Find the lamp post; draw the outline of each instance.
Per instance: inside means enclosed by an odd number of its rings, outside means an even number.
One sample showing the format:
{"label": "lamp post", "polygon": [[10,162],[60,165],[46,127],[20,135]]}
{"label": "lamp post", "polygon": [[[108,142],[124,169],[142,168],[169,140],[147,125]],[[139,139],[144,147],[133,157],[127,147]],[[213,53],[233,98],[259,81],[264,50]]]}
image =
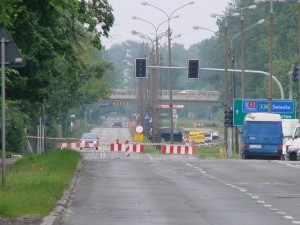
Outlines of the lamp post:
{"label": "lamp post", "polygon": [[273,1],[285,2],[287,0],[254,0],[254,3],[264,2],[266,1],[270,1],[270,24],[269,28],[270,30],[270,34],[269,53],[269,83],[268,100],[268,112],[271,113],[272,113],[272,76],[273,58]]}
{"label": "lamp post", "polygon": [[[298,0],[298,42],[299,40],[298,47],[298,64],[300,67],[300,0]],[[298,118],[300,122],[300,109],[299,111],[300,103],[300,79],[298,79]]]}
{"label": "lamp post", "polygon": [[[225,19],[224,30],[224,68],[225,66],[224,75],[224,97],[223,101],[224,109],[224,114],[227,109],[228,105],[227,100],[227,83],[228,65],[228,56],[227,52],[228,46],[227,48],[228,42],[228,22],[227,15],[213,14],[211,14],[211,17],[215,18],[216,17],[224,17]],[[227,128],[224,122],[224,135],[225,147],[227,154],[228,152],[228,132]]]}
{"label": "lamp post", "polygon": [[[158,100],[157,91],[157,70],[154,68],[151,69],[150,82],[150,86],[148,90],[150,90],[150,94],[147,99],[148,99],[148,108],[151,113],[152,119],[152,141],[156,143],[157,137],[157,130],[158,130],[157,126],[158,122],[157,123],[158,118],[157,113],[157,104]],[[150,54],[152,65],[157,65],[158,58],[157,55],[157,46],[156,48],[157,41],[157,37],[154,39],[146,35],[141,33],[134,30],[131,33],[134,35],[138,35],[138,36],[151,42],[151,54]],[[150,131],[148,130],[150,129],[145,129],[146,132]],[[145,128],[150,128],[147,126],[145,126]],[[144,111],[142,109],[141,112],[143,112]],[[146,90],[147,89],[143,90],[146,91]],[[141,114],[144,115],[143,113]]]}
{"label": "lamp post", "polygon": [[[242,75],[242,98],[244,98],[244,83],[243,85],[244,79],[244,73],[245,69],[244,62],[244,41],[243,43],[244,35],[245,31],[246,31],[252,28],[265,22],[265,21],[266,20],[262,19],[260,20],[254,24],[245,29],[243,27],[242,31],[236,34],[231,38],[230,45],[230,54],[232,61],[234,61],[234,53],[233,40],[240,35],[241,35],[241,39],[243,44],[241,46],[241,61],[242,67],[241,65]],[[233,103],[233,99],[235,98],[235,92],[234,75],[232,78],[232,91],[231,100]],[[230,69],[234,69],[234,63],[235,62],[231,62],[232,68]]]}
{"label": "lamp post", "polygon": [[[266,20],[262,19],[260,20],[254,24],[249,27],[245,29],[243,29],[243,31],[236,34],[230,39],[227,40],[230,40],[230,53],[232,54],[230,54],[232,61],[234,57],[233,56],[234,49],[233,48],[233,40],[237,37],[242,34],[244,34],[244,32],[256,26],[257,25],[264,23],[265,21]],[[201,29],[209,31],[214,33],[217,34],[218,32],[211,30],[207,28],[201,27],[196,25],[192,27],[196,30],[197,30]],[[235,96],[234,95],[234,91],[232,97],[234,98]],[[233,67],[230,69],[234,69],[234,67]],[[244,47],[243,45],[243,47],[241,46],[243,49]],[[244,61],[244,59],[241,60]],[[232,99],[231,99],[232,101],[234,100]],[[234,85],[233,88],[234,90]],[[223,35],[222,33],[221,35]],[[244,64],[243,62],[242,64]]]}
{"label": "lamp post", "polygon": [[241,57],[242,81],[242,99],[246,98],[245,97],[245,74],[244,69],[245,71],[244,58],[244,25],[244,10],[247,9],[255,9],[256,7],[256,5],[249,5],[251,6],[240,8],[235,8],[239,10],[240,10],[240,14],[241,28],[241,33],[240,31],[241,37]]}
{"label": "lamp post", "polygon": [[192,1],[174,10],[169,14],[163,10],[156,6],[147,2],[142,2],[142,5],[147,6],[147,5],[152,7],[162,12],[166,15],[168,23],[168,27],[167,31],[168,37],[168,54],[169,74],[169,99],[170,117],[170,141],[173,145],[174,141],[174,132],[173,113],[173,106],[172,87],[172,71],[171,66],[172,68],[171,51],[171,35],[172,35],[170,27],[170,21],[174,13],[184,7],[195,3]]}
{"label": "lamp post", "polygon": [[[243,84],[244,80],[244,74],[245,70],[244,65],[244,41],[243,43],[244,37],[244,32],[256,26],[257,25],[264,23],[266,21],[263,19],[257,22],[249,27],[245,29],[243,27],[241,32],[234,35],[231,39],[230,44],[231,42],[230,49],[231,65],[231,69],[234,69],[235,61],[235,53],[233,44],[233,40],[240,35],[241,35],[242,42],[241,49],[242,55],[241,53],[242,69],[242,99],[244,99],[244,88]],[[231,99],[232,105],[236,95],[235,86],[235,76],[233,71],[231,74],[231,84],[232,90],[231,95]],[[238,154],[239,150],[239,144],[238,131],[238,127],[235,127],[234,130],[234,140],[232,140],[232,142],[234,141],[235,143],[235,149]]]}
{"label": "lamp post", "polygon": [[[159,118],[157,110],[158,110],[158,88],[159,84],[158,80],[159,70],[158,68],[153,68],[152,70],[153,72],[151,76],[151,96],[152,106],[151,104],[152,112],[152,141],[156,143],[160,141],[158,136],[159,132],[158,133],[159,127]],[[157,26],[156,26],[152,23],[144,19],[134,16],[133,15],[132,19],[137,19],[149,24],[154,28],[155,32],[155,44],[152,45],[156,47],[155,48],[153,47],[155,53],[153,59],[155,67],[156,66],[158,66],[159,62],[159,57],[158,48],[159,44],[158,43],[158,39],[164,35],[164,33],[159,35],[158,32],[159,27],[163,24],[169,21],[167,20],[166,20],[162,22]],[[169,19],[174,19],[180,17],[177,15],[172,17]]]}

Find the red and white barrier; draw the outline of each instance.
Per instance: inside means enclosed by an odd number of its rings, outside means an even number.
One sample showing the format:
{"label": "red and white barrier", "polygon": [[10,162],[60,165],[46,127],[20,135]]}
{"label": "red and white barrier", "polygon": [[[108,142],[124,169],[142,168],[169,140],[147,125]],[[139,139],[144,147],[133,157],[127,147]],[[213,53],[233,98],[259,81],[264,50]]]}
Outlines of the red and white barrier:
{"label": "red and white barrier", "polygon": [[[144,145],[138,144],[133,144],[129,143],[128,146],[129,146],[128,150],[129,152],[144,153]],[[127,148],[126,144],[119,144],[111,143],[110,146],[110,151],[126,152],[126,146]]]}
{"label": "red and white barrier", "polygon": [[191,146],[179,145],[162,145],[162,154],[180,154],[191,155],[196,154],[196,147]]}
{"label": "red and white barrier", "polygon": [[98,148],[98,144],[90,143],[80,143],[76,142],[78,143],[58,143],[58,148],[62,149],[65,148],[71,149],[86,148]]}
{"label": "red and white barrier", "polygon": [[141,153],[144,153],[144,145],[140,144],[134,144],[130,145],[131,149],[132,147],[131,152]]}
{"label": "red and white barrier", "polygon": [[125,142],[125,155],[126,157],[130,157],[130,147],[129,142],[127,139]]}

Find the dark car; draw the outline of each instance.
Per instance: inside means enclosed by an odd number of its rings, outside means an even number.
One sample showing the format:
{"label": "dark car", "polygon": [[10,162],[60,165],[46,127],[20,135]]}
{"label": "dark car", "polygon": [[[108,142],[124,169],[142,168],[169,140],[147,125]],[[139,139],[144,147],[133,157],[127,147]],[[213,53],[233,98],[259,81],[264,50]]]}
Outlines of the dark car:
{"label": "dark car", "polygon": [[[80,143],[92,143],[96,146],[95,149],[98,150],[99,141],[99,137],[96,134],[92,133],[83,133],[81,138],[80,139]],[[82,149],[82,147],[79,148]]]}
{"label": "dark car", "polygon": [[[170,128],[168,127],[163,127],[165,128],[161,128],[160,133],[160,141],[163,142],[170,141]],[[176,129],[173,130],[174,141],[177,142],[182,142],[183,140],[183,136],[182,132]],[[151,133],[148,137],[151,141],[152,139],[152,134]]]}
{"label": "dark car", "polygon": [[114,121],[113,122],[113,127],[122,127],[122,121],[116,120]]}

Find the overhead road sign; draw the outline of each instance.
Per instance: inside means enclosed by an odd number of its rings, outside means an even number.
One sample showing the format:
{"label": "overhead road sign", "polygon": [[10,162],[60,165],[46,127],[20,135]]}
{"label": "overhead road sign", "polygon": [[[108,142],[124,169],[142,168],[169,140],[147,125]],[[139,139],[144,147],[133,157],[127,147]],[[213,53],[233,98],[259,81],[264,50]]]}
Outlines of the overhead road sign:
{"label": "overhead road sign", "polygon": [[[247,113],[256,112],[268,112],[268,100],[244,100],[242,101],[243,107],[243,112]],[[271,112],[274,113],[294,113],[295,111],[295,102],[292,100],[272,100],[272,107]]]}
{"label": "overhead road sign", "polygon": [[[262,112],[268,112],[268,100],[266,99],[234,99],[233,112],[233,125],[236,126],[240,126],[243,124],[244,118],[247,113]],[[281,118],[284,119],[295,119],[296,117],[296,101],[294,100],[272,100],[272,108],[271,112],[273,113],[280,114]]]}

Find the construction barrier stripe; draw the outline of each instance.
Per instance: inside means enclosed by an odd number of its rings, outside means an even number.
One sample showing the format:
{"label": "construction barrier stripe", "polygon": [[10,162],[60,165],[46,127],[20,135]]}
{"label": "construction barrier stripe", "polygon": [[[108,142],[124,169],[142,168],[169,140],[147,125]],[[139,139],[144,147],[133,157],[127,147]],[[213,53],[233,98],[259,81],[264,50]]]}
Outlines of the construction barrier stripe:
{"label": "construction barrier stripe", "polygon": [[126,147],[129,146],[128,150],[129,152],[144,153],[144,145],[136,144],[130,144],[130,142],[127,146],[127,144],[121,144],[111,143],[110,146],[110,151],[126,152],[124,151],[126,151]]}
{"label": "construction barrier stripe", "polygon": [[[81,139],[79,138],[65,138],[47,137],[29,136],[27,136],[27,138],[38,139],[56,140],[73,140],[78,141]],[[138,144],[142,145],[151,146],[166,145],[166,143],[164,142],[160,143],[142,142],[128,142],[131,144]],[[224,143],[224,141],[218,141],[220,142],[215,142],[203,143],[196,145],[199,147],[214,145],[216,145]],[[117,140],[110,140],[102,139],[98,139],[99,142],[106,142],[113,143]],[[182,144],[182,146],[188,146],[190,145]],[[124,142],[125,144],[125,141]]]}
{"label": "construction barrier stripe", "polygon": [[[196,154],[196,147],[180,145],[162,145],[162,154],[177,154],[192,155]],[[143,153],[144,153],[144,145],[138,144],[133,144],[129,143],[125,144],[121,144],[111,143],[110,146],[110,151],[119,152],[126,152],[126,156],[129,157],[130,152]],[[94,149],[98,147],[98,144],[90,143],[59,143],[57,147],[61,149],[66,148],[72,149],[85,148],[94,148]]]}
{"label": "construction barrier stripe", "polygon": [[196,154],[196,147],[189,146],[175,145],[166,145],[162,146],[162,153],[165,154],[187,154],[189,155]]}
{"label": "construction barrier stripe", "polygon": [[97,148],[98,146],[98,144],[92,143],[60,143],[56,146],[61,149],[66,148],[72,149],[81,148]]}

